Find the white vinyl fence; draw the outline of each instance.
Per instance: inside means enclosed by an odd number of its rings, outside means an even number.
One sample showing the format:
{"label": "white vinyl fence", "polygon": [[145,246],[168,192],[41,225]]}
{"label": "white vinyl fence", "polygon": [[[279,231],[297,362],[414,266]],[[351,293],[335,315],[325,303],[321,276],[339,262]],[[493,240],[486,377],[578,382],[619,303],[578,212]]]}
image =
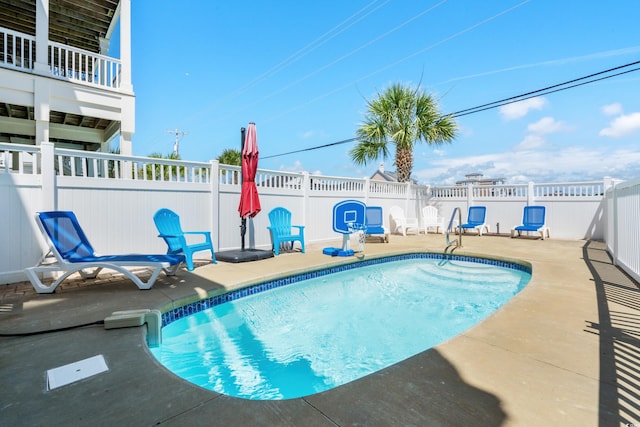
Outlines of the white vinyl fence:
{"label": "white vinyl fence", "polygon": [[[163,253],[167,248],[158,236],[151,216],[160,208],[169,208],[179,213],[184,230],[211,230],[216,251],[240,248],[241,244],[238,208],[241,185],[240,167],[219,165],[217,161],[205,162],[178,161],[53,148],[52,144],[44,143],[37,147],[18,144],[0,144],[0,218],[3,232],[0,242],[0,284],[25,280],[23,268],[36,264],[46,248],[34,221],[34,214],[39,211],[56,210],[73,210],[98,253]],[[547,224],[551,229],[551,238],[576,239],[603,239],[605,235],[604,194],[612,183],[608,180],[597,182],[451,187],[433,187],[359,179],[265,170],[259,168],[256,179],[262,210],[248,225],[246,247],[271,248],[267,213],[274,208],[281,205],[291,211],[294,225],[305,225],[306,243],[336,242],[342,237],[332,230],[332,208],[338,201],[355,198],[369,205],[382,206],[386,213],[394,204],[402,207],[408,216],[420,218],[421,206],[434,205],[447,221],[456,206],[461,209],[465,220],[468,206],[481,205],[487,206],[487,218],[492,233],[508,234],[511,227],[521,223],[524,205],[540,204],[547,207]],[[385,226],[392,227],[387,216]]]}
{"label": "white vinyl fence", "polygon": [[618,265],[636,280],[640,281],[640,178],[628,182],[618,183],[608,189],[606,195],[606,214],[607,218],[605,236],[607,249],[612,256],[614,263]]}

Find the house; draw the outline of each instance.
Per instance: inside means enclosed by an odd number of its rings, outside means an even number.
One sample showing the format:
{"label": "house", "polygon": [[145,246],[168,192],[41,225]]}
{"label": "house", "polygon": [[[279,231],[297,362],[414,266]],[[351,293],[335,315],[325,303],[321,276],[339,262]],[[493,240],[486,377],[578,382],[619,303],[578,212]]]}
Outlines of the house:
{"label": "house", "polygon": [[456,185],[461,186],[465,186],[470,184],[477,185],[498,185],[505,184],[506,180],[505,178],[483,178],[483,174],[479,173],[471,173],[465,175],[465,180],[456,181]]}
{"label": "house", "polygon": [[[378,170],[375,171],[369,179],[376,181],[393,182],[398,182],[398,180],[396,172],[390,171],[385,171],[383,163],[381,163]],[[417,180],[411,179],[412,184],[417,184]]]}
{"label": "house", "polygon": [[[135,96],[133,91],[131,75],[131,0],[37,0],[0,0],[0,143],[39,145],[43,142],[51,142],[57,147],[91,151],[109,151],[110,140],[119,136],[120,153],[132,154],[132,136],[135,130]],[[116,28],[119,28],[119,58],[108,57],[110,42]]]}

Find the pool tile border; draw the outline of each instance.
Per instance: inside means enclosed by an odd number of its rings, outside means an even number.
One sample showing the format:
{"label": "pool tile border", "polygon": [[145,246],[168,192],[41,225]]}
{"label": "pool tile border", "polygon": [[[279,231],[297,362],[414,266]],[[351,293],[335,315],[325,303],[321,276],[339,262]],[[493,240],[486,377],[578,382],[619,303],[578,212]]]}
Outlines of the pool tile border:
{"label": "pool tile border", "polygon": [[530,273],[532,270],[530,266],[512,261],[501,260],[468,255],[461,255],[442,253],[421,252],[366,259],[358,262],[343,264],[288,276],[249,286],[245,288],[232,291],[222,294],[205,298],[198,301],[181,306],[162,313],[162,327],[180,319],[215,306],[272,289],[310,279],[357,268],[397,261],[415,259],[440,259],[452,261],[467,261],[513,269]]}

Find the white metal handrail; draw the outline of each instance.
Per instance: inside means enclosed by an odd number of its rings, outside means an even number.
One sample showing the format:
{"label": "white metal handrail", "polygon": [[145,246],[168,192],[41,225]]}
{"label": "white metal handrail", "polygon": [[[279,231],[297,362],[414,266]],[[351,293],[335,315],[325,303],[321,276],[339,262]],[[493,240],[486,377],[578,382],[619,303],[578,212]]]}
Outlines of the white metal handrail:
{"label": "white metal handrail", "polygon": [[[459,207],[455,207],[453,211],[445,232],[446,246],[447,249],[455,244],[457,248],[462,246],[462,242],[461,219],[461,211]],[[458,214],[458,226],[457,224],[458,232],[459,237],[452,241],[451,241],[449,236],[452,228],[453,222],[455,221],[456,213]]]}

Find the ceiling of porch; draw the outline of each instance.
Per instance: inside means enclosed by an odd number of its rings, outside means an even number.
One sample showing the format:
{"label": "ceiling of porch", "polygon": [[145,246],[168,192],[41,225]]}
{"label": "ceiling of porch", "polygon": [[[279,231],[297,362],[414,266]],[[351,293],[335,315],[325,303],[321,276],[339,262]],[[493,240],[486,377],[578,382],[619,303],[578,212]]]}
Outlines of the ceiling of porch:
{"label": "ceiling of porch", "polygon": [[[117,14],[119,0],[49,0],[49,40],[69,45],[96,53],[100,53],[100,38],[108,35],[111,24]],[[35,36],[36,0],[0,0],[0,26]]]}

